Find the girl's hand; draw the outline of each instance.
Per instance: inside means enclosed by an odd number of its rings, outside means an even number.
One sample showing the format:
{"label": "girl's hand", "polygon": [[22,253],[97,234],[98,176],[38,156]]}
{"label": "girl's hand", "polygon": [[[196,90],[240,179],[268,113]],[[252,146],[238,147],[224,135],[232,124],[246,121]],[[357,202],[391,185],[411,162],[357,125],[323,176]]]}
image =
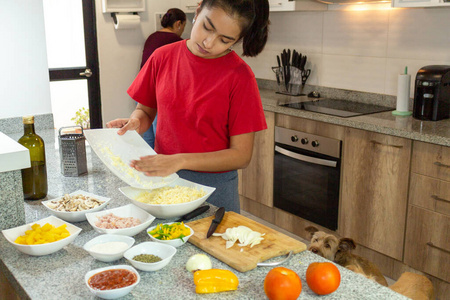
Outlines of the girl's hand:
{"label": "girl's hand", "polygon": [[176,154],[172,155],[166,155],[158,154],[149,156],[141,157],[140,160],[135,160],[131,161],[130,166],[134,168],[139,171],[143,172],[147,176],[157,176],[164,177],[174,173],[182,169],[182,156]]}
{"label": "girl's hand", "polygon": [[135,118],[127,118],[123,119],[116,119],[107,123],[106,126],[108,128],[119,128],[118,133],[119,135],[123,135],[126,131],[133,130],[138,130],[140,125],[140,123],[139,119]]}

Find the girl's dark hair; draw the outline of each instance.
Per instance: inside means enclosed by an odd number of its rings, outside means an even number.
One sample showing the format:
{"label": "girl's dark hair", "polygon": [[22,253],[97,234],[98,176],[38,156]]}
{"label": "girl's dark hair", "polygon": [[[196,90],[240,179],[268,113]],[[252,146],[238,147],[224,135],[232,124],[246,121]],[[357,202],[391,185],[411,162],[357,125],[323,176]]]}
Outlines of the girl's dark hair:
{"label": "girl's dark hair", "polygon": [[243,39],[243,55],[253,57],[258,55],[264,48],[267,41],[269,20],[269,4],[268,0],[203,0],[200,8],[204,7],[211,8],[215,7],[223,9],[228,14],[233,17],[237,17],[240,19],[241,33],[239,40]]}
{"label": "girl's dark hair", "polygon": [[181,10],[177,8],[170,8],[164,15],[161,20],[161,25],[163,28],[172,27],[176,21],[181,21],[183,24],[186,20],[186,14]]}

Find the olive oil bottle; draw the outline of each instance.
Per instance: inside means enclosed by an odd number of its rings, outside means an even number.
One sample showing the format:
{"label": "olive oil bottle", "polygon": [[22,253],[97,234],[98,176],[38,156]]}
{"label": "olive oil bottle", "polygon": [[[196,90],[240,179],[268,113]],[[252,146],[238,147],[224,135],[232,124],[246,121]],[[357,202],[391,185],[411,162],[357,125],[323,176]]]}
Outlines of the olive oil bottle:
{"label": "olive oil bottle", "polygon": [[24,135],[20,138],[18,142],[28,149],[30,154],[31,168],[22,169],[22,179],[24,198],[26,200],[38,200],[46,197],[48,189],[47,182],[46,162],[45,155],[45,148],[43,139],[35,133],[34,122],[34,116],[23,116],[24,131]]}

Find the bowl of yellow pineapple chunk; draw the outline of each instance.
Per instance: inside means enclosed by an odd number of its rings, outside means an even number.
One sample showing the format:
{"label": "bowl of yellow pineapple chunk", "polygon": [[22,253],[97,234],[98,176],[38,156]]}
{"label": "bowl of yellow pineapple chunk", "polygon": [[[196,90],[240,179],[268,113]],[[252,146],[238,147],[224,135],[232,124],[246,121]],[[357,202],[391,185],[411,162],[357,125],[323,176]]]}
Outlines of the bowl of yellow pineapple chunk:
{"label": "bowl of yellow pineapple chunk", "polygon": [[72,242],[78,235],[82,229],[58,218],[53,216],[51,216],[40,220],[10,229],[2,230],[2,232],[6,239],[18,250],[28,255],[37,256],[47,255],[58,251]]}

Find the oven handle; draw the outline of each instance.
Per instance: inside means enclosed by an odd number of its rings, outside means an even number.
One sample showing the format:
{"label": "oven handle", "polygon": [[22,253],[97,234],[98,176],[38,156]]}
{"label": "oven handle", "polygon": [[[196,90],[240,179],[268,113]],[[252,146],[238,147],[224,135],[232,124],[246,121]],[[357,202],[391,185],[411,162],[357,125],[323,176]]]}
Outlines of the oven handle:
{"label": "oven handle", "polygon": [[290,151],[278,146],[275,146],[275,151],[280,153],[291,158],[315,164],[320,165],[332,167],[337,167],[337,162],[335,161],[322,159],[308,156],[300,154]]}

